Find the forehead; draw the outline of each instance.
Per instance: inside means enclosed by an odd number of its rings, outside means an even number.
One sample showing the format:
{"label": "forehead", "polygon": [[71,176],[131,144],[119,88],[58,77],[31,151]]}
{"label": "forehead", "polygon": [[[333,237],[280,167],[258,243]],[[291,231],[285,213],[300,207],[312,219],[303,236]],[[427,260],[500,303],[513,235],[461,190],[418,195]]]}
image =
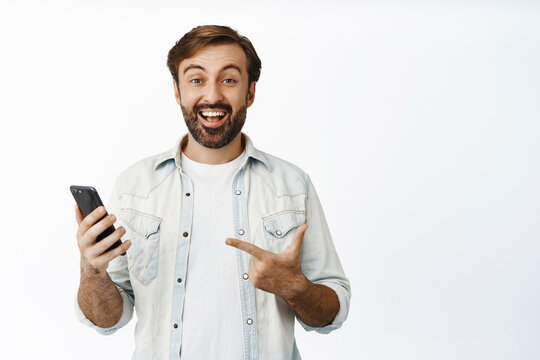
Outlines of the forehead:
{"label": "forehead", "polygon": [[228,44],[213,44],[205,46],[192,55],[192,56],[181,61],[179,65],[179,74],[182,75],[184,69],[191,65],[199,65],[209,71],[218,71],[228,65],[235,65],[242,69],[244,74],[247,74],[247,58],[241,46],[235,43]]}

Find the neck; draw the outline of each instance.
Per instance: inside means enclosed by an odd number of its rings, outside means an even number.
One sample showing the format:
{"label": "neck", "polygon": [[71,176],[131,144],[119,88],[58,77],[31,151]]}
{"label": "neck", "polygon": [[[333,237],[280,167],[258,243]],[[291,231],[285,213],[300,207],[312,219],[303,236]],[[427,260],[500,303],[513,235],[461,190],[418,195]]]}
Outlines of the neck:
{"label": "neck", "polygon": [[243,152],[243,143],[240,132],[228,145],[221,148],[215,149],[205,147],[201,145],[192,137],[191,133],[188,132],[187,145],[186,143],[182,150],[187,157],[196,162],[213,165],[222,164],[227,163],[237,158]]}

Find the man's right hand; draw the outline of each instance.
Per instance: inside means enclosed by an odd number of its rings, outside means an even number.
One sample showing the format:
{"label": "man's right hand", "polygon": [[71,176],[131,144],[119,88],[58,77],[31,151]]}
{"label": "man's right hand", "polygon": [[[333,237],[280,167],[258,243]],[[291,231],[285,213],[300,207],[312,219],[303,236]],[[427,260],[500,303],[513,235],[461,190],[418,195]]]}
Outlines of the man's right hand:
{"label": "man's right hand", "polygon": [[125,234],[125,228],[120,225],[113,233],[97,243],[96,239],[103,231],[116,222],[116,218],[112,213],[101,220],[97,221],[106,213],[105,207],[101,206],[97,208],[84,219],[78,205],[75,206],[76,219],[79,226],[76,237],[81,254],[81,272],[86,272],[90,274],[101,275],[105,273],[110,261],[128,250],[131,245],[131,241],[127,240],[123,242],[120,246],[108,252],[104,252]]}

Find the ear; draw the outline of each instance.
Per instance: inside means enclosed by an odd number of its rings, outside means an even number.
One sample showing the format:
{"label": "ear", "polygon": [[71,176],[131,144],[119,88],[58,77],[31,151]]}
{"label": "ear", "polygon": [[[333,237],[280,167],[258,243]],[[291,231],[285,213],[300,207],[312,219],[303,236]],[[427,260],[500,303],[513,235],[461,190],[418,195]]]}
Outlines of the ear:
{"label": "ear", "polygon": [[176,80],[173,79],[173,83],[175,95],[176,101],[180,106],[181,104],[180,94],[179,89]]}
{"label": "ear", "polygon": [[247,99],[247,107],[250,107],[254,101],[255,97],[256,83],[256,81],[252,81],[252,82],[248,90]]}

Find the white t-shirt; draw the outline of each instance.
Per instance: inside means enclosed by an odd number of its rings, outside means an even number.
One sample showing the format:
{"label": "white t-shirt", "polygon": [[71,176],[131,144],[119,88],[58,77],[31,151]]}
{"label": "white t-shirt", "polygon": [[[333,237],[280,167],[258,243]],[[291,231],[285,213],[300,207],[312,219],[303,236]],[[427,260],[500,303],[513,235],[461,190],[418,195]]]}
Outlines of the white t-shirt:
{"label": "white t-shirt", "polygon": [[232,203],[232,182],[235,174],[244,161],[245,151],[238,157],[227,164],[211,165],[196,162],[181,154],[182,169],[193,184],[194,209],[192,222],[191,237],[187,267],[185,300],[184,304],[181,358],[187,360],[244,359],[241,309],[235,249],[225,244],[226,237],[234,237]]}

